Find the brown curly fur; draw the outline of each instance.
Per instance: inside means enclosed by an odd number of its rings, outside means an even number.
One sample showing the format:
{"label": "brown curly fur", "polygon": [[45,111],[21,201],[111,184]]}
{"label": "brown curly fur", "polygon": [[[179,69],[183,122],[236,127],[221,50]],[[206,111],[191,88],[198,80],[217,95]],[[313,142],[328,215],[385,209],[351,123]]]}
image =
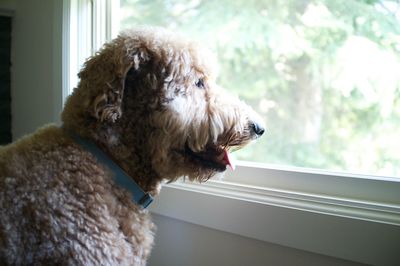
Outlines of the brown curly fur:
{"label": "brown curly fur", "polygon": [[152,247],[154,227],[147,212],[132,202],[130,192],[114,184],[112,174],[91,155],[72,140],[65,130],[71,131],[93,141],[116,162],[148,193],[157,194],[163,181],[173,181],[182,176],[186,176],[192,180],[204,181],[217,172],[223,171],[226,165],[216,165],[204,159],[209,157],[215,162],[223,149],[242,146],[258,136],[251,127],[258,118],[250,108],[238,100],[224,94],[215,83],[208,60],[193,43],[184,41],[161,29],[150,28],[127,31],[108,44],[87,61],[79,74],[80,83],[68,99],[62,114],[63,128],[51,125],[0,149],[0,263],[11,265],[42,264],[117,265],[144,265]]}

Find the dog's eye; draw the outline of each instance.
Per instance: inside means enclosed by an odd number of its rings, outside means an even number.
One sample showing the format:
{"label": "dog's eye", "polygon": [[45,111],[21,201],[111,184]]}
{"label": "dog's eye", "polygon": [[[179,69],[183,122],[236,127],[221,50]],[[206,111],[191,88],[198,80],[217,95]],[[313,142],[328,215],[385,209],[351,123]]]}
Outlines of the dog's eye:
{"label": "dog's eye", "polygon": [[204,80],[201,78],[197,80],[195,84],[198,88],[204,88]]}

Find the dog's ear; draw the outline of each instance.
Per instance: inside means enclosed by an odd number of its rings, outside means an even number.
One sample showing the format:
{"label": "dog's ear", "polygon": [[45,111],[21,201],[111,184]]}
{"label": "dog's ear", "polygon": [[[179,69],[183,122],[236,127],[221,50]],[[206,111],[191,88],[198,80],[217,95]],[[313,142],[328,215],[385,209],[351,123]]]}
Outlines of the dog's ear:
{"label": "dog's ear", "polygon": [[93,56],[87,60],[79,74],[80,82],[80,86],[88,97],[85,104],[87,109],[91,115],[102,122],[115,122],[122,114],[122,110],[121,106],[124,93],[124,89],[125,79],[129,70],[133,69],[138,70],[145,62],[149,60],[149,55],[145,47],[141,46],[140,41],[127,43],[124,38],[120,37],[109,43],[104,45],[102,49]]}

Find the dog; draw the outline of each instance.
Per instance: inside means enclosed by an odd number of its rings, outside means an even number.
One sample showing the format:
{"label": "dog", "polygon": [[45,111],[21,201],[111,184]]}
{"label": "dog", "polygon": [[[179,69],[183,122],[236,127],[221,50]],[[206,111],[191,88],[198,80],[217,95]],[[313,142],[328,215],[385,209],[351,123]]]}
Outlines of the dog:
{"label": "dog", "polygon": [[232,163],[229,155],[232,150],[240,148],[264,134],[264,126],[262,120],[248,105],[228,94],[216,84],[212,60],[201,46],[160,28],[139,28],[122,32],[117,38],[106,44],[94,55],[87,60],[79,74],[79,85],[67,99],[62,115],[62,126],[48,125],[21,139],[0,149],[0,262],[9,265],[43,264],[94,265],[145,265],[152,248],[155,227],[151,221],[146,207],[159,192],[162,182],[172,182],[182,177],[201,182],[205,181],[217,173],[224,172]]}

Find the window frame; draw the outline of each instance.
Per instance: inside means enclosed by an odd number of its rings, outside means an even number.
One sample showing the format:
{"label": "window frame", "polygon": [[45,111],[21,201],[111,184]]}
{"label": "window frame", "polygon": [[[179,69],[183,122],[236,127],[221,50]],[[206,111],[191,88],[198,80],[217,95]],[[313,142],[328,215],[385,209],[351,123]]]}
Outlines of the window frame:
{"label": "window frame", "polygon": [[[160,194],[150,208],[151,212],[199,225],[285,246],[368,264],[393,265],[400,260],[400,256],[395,247],[400,245],[400,178],[394,178],[331,172],[319,170],[241,162],[235,171],[228,170],[223,180],[212,180],[203,184],[180,182],[164,185]],[[85,59],[98,49],[107,40],[116,36],[118,25],[112,17],[118,17],[119,1],[105,0],[63,0],[63,101],[77,83],[76,75]]]}
{"label": "window frame", "polygon": [[118,17],[119,5],[119,0],[63,0],[63,47],[62,51],[63,57],[63,103],[67,97],[77,85],[78,81],[78,74],[85,60],[97,51],[107,41],[117,36],[119,25],[118,21],[112,19],[112,17]]}

